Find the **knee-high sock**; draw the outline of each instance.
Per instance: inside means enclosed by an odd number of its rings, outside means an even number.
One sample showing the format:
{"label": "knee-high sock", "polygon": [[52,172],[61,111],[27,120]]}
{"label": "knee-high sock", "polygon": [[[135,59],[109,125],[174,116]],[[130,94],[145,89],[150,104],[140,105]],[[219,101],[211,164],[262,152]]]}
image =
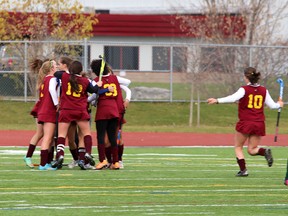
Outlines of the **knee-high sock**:
{"label": "knee-high sock", "polygon": [[27,152],[26,157],[32,157],[35,150],[36,149],[36,145],[29,144],[29,146]]}
{"label": "knee-high sock", "polygon": [[102,162],[105,160],[105,145],[103,144],[99,144],[97,145],[98,153],[99,161]]}
{"label": "knee-high sock", "polygon": [[85,148],[87,153],[91,154],[92,152],[92,139],[91,135],[87,135],[85,136],[84,137],[84,142]]}
{"label": "knee-high sock", "polygon": [[77,148],[75,149],[71,150],[73,149],[69,149],[71,154],[73,158],[73,160],[76,160],[74,161],[78,160],[78,149]]}
{"label": "knee-high sock", "polygon": [[58,137],[57,142],[57,150],[56,159],[58,159],[61,155],[64,156],[65,144],[65,138],[63,137]]}
{"label": "knee-high sock", "polygon": [[238,159],[237,157],[237,162],[239,166],[241,171],[244,171],[246,168],[246,164],[245,159]]}
{"label": "knee-high sock", "polygon": [[267,149],[263,148],[259,148],[257,155],[265,156],[265,150]]}
{"label": "knee-high sock", "polygon": [[115,163],[119,161],[118,156],[118,146],[117,145],[115,146],[111,146],[112,156],[112,162]]}
{"label": "knee-high sock", "polygon": [[285,180],[288,180],[288,158],[287,160],[287,164],[286,171],[286,175]]}
{"label": "knee-high sock", "polygon": [[123,145],[118,145],[118,157],[119,161],[122,161],[122,158],[124,150],[124,145],[122,144]]}
{"label": "knee-high sock", "polygon": [[40,157],[41,155],[41,159],[40,164],[41,166],[45,166],[47,164],[48,158],[48,149],[44,149],[46,150],[41,150]]}
{"label": "knee-high sock", "polygon": [[48,159],[47,163],[49,163],[53,160],[54,156],[54,146],[51,146],[51,147],[48,152]]}
{"label": "knee-high sock", "polygon": [[107,147],[105,147],[105,152],[106,158],[109,163],[112,163],[111,150],[111,146]]}
{"label": "knee-high sock", "polygon": [[85,162],[85,154],[86,152],[85,148],[79,147],[78,152],[78,156],[79,160],[84,160]]}

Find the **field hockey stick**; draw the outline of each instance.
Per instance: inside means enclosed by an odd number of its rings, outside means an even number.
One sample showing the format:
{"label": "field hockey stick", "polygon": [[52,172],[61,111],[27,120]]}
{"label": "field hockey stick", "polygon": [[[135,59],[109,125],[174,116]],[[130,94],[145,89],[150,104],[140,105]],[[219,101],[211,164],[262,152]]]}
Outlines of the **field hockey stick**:
{"label": "field hockey stick", "polygon": [[[276,125],[275,135],[274,138],[274,142],[277,142],[278,134],[279,126],[280,116],[281,110],[281,106],[278,110]],[[282,79],[280,78],[278,78],[277,81],[279,83],[280,87],[279,97],[279,101],[282,101],[283,97],[284,83]]]}
{"label": "field hockey stick", "polygon": [[105,61],[103,56],[99,55],[99,57],[101,60],[101,64],[99,76],[99,81],[102,81],[102,77],[104,70],[105,65]]}

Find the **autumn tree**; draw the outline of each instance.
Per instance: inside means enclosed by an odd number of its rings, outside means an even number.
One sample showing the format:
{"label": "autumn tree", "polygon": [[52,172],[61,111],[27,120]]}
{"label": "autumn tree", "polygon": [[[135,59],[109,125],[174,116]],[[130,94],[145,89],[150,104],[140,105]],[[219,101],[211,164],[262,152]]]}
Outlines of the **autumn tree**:
{"label": "autumn tree", "polygon": [[[48,58],[55,58],[57,54],[62,55],[80,56],[83,51],[83,46],[66,43],[52,43],[48,41],[78,40],[91,37],[92,35],[93,26],[99,22],[94,14],[83,13],[83,7],[79,1],[71,0],[29,0],[25,1],[7,0],[0,0],[1,7],[0,14],[0,40],[7,46],[14,46],[10,50],[17,51],[18,55],[22,61],[18,68],[13,69],[23,71],[28,70],[27,63],[25,69],[23,63],[25,59],[29,61],[32,59],[39,58],[43,59]],[[33,95],[35,84],[35,75],[29,73],[28,85]],[[23,42],[29,40],[29,46],[25,47]],[[5,41],[18,41],[18,43],[5,43]],[[46,41],[48,42],[43,43],[40,41]]]}
{"label": "autumn tree", "polygon": [[[201,39],[202,43],[211,44],[224,44],[220,47],[218,46],[201,49],[201,62],[199,68],[201,72],[218,72],[235,75],[235,72],[242,73],[244,67],[248,66],[252,66],[262,71],[262,77],[265,81],[281,71],[281,67],[287,60],[287,50],[276,46],[285,44],[283,39],[278,35],[284,18],[286,18],[285,12],[288,8],[288,1],[278,1],[262,0],[241,0],[237,1],[223,0],[206,0],[201,2],[201,14],[205,14],[205,22],[189,23],[189,19],[184,15],[179,15],[179,17],[185,24],[186,28],[191,28],[191,34],[195,28],[198,33],[197,37]],[[245,29],[238,28],[243,25]],[[236,44],[241,46],[232,46]],[[223,46],[226,44],[231,46]],[[267,47],[269,45],[272,47]]]}
{"label": "autumn tree", "polygon": [[[179,13],[178,18],[182,23],[182,29],[192,35],[197,39],[197,43],[189,45],[190,52],[187,53],[186,59],[191,59],[187,63],[187,73],[184,73],[184,80],[191,82],[191,88],[194,88],[196,95],[200,92],[202,100],[207,98],[207,94],[211,93],[211,86],[213,86],[213,97],[226,95],[236,90],[242,82],[243,72],[243,68],[250,66],[256,67],[262,73],[262,83],[268,86],[275,76],[283,75],[283,66],[288,61],[287,48],[278,46],[284,44],[283,38],[279,37],[278,33],[281,27],[288,5],[288,1],[278,1],[262,0],[241,0],[237,1],[225,0],[205,0],[199,2],[198,8],[199,14],[205,16],[196,20],[187,15],[188,11]],[[191,101],[195,100],[195,96],[191,95]]]}

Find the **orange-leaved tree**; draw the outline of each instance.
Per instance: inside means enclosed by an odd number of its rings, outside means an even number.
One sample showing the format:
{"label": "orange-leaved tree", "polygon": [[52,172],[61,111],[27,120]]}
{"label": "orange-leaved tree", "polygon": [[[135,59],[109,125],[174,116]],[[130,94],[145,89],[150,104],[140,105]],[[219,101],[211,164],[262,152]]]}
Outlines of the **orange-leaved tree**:
{"label": "orange-leaved tree", "polygon": [[[29,0],[25,1],[9,0],[0,0],[1,7],[0,12],[0,37],[1,45],[10,48],[6,48],[7,55],[17,56],[18,62],[14,59],[14,67],[7,66],[2,62],[2,70],[25,71],[29,70],[29,62],[34,59],[38,58],[42,59],[51,58],[55,58],[61,55],[75,56],[79,58],[83,55],[83,48],[82,44],[73,44],[66,42],[69,40],[81,40],[92,36],[93,26],[98,23],[98,19],[94,13],[84,13],[82,4],[76,0]],[[35,74],[28,73],[28,85],[30,93],[34,96],[35,84]],[[10,73],[9,75],[14,81],[17,87],[21,88],[24,84],[16,73]]]}

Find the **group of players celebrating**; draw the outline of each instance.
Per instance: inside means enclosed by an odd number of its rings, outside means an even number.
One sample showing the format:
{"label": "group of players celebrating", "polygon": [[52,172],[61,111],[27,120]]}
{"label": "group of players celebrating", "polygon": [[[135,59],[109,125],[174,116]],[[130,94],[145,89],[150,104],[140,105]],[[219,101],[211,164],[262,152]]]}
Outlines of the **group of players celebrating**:
{"label": "group of players celebrating", "polygon": [[[88,78],[87,73],[83,72],[82,63],[64,56],[59,58],[58,63],[54,60],[34,60],[31,65],[31,70],[38,74],[37,87],[39,94],[39,98],[32,110],[31,113],[36,119],[37,127],[36,133],[32,137],[24,160],[27,166],[34,168],[35,164],[32,163],[32,157],[38,142],[42,139],[41,148],[39,170],[55,170],[60,169],[64,166],[65,146],[68,143],[73,160],[67,167],[72,168],[78,166],[83,170],[92,169],[98,170],[106,168],[116,170],[124,167],[122,157],[124,148],[121,131],[122,125],[125,121],[124,114],[131,98],[131,92],[128,87],[131,81],[125,78],[114,75],[110,66],[105,62],[103,58],[93,60],[90,65],[92,74],[95,78]],[[97,107],[95,118],[97,134],[97,146],[99,161],[97,165],[92,154],[92,143],[90,115],[92,104]],[[126,92],[126,97],[124,101],[122,94],[122,89]],[[56,147],[56,157],[53,156]]]}

